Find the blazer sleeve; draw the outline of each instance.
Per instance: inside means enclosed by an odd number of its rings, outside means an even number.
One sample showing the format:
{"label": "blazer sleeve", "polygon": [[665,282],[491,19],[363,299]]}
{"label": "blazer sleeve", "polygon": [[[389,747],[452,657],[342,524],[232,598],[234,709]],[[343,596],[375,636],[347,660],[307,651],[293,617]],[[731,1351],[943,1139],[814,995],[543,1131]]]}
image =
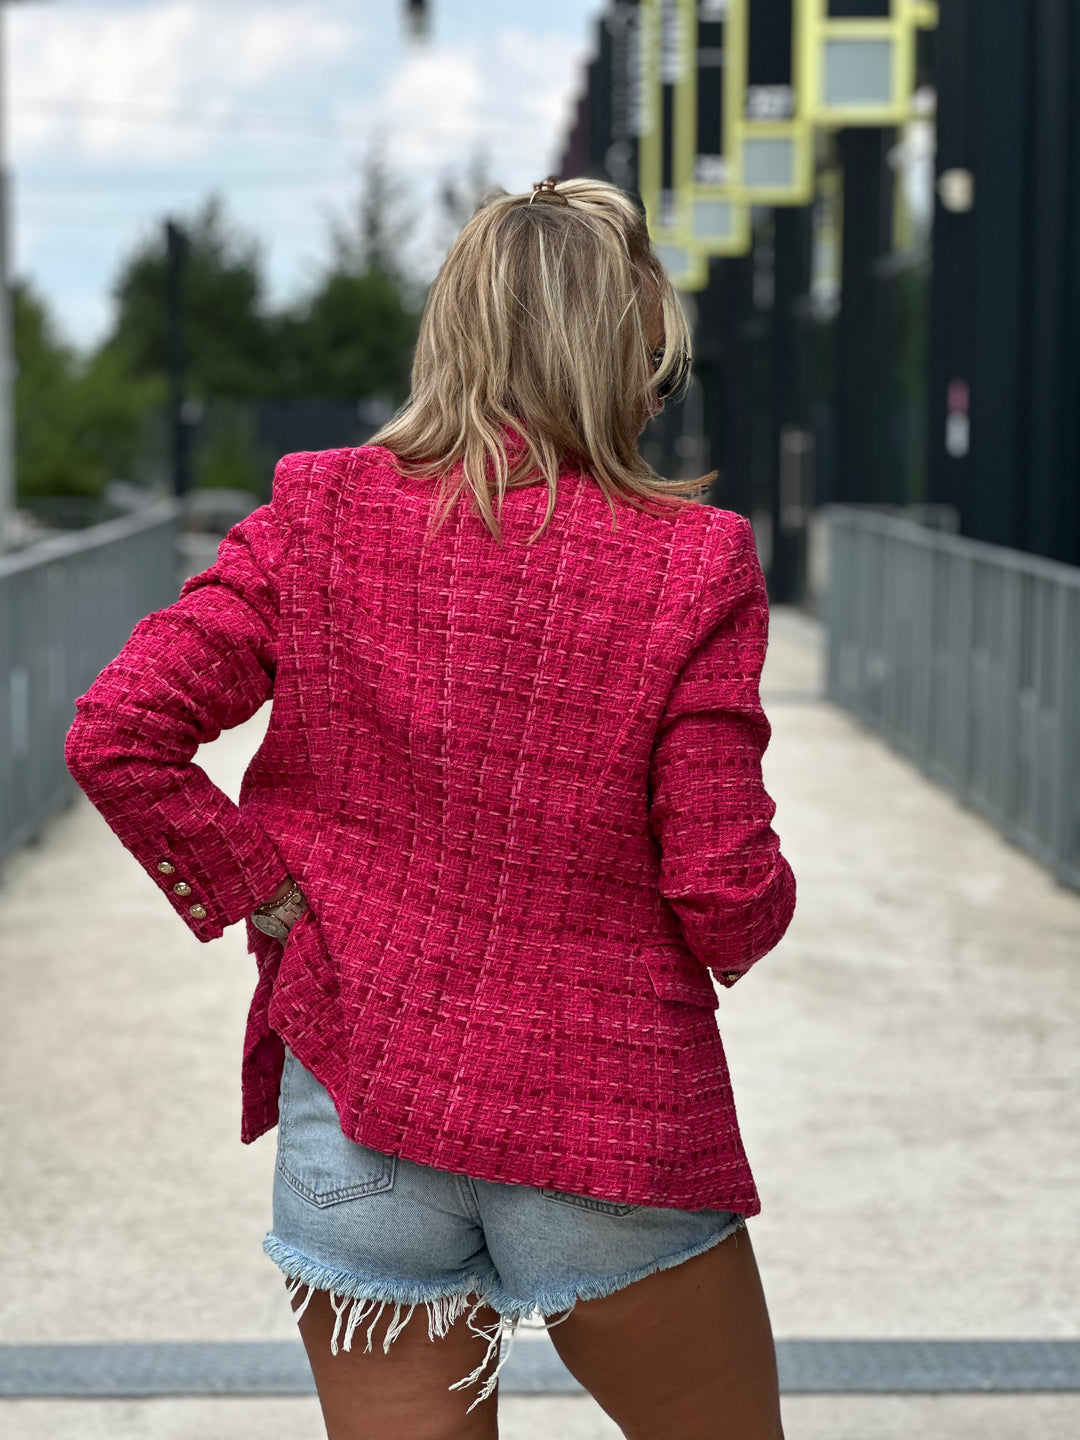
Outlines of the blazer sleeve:
{"label": "blazer sleeve", "polygon": [[699,960],[728,988],[779,942],[790,922],[795,908],[796,882],[771,824],[776,806],[764,788],[761,760],[772,733],[758,694],[768,635],[768,600],[751,525],[744,517],[737,517],[717,571],[710,576],[705,630],[679,674],[662,715],[650,765],[650,828],[661,850],[659,889],[677,913],[686,943]]}
{"label": "blazer sleeve", "polygon": [[213,940],[272,894],[290,872],[270,837],[192,762],[197,748],[251,717],[272,694],[277,658],[279,613],[277,579],[289,535],[281,487],[296,457],[286,457],[275,470],[272,500],[232,527],[221,541],[214,565],[183,582],[178,601],[139,620],[120,653],[75,702],[76,716],[66,735],[65,756],[71,775],[199,941]]}

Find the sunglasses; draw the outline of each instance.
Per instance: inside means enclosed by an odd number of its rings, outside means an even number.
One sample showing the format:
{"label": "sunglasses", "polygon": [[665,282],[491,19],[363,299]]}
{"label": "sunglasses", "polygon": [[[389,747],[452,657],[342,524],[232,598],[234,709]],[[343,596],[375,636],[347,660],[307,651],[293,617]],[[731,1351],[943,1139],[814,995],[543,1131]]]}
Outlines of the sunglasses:
{"label": "sunglasses", "polygon": [[[674,371],[658,388],[657,393],[658,398],[665,401],[679,394],[685,387],[689,378],[690,365],[689,354],[684,350],[680,352],[679,361]],[[667,349],[660,347],[652,352],[652,363],[654,375],[664,363]]]}

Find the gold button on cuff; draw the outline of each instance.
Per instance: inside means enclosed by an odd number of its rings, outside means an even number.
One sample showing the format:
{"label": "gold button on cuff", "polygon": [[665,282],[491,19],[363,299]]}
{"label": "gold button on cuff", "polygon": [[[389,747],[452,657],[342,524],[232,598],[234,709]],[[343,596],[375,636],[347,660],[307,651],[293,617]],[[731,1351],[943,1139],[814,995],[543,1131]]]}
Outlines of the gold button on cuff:
{"label": "gold button on cuff", "polygon": [[166,860],[160,860],[157,865],[157,869],[164,874],[169,874],[174,873],[175,867],[173,864]]}
{"label": "gold button on cuff", "polygon": [[195,918],[200,920],[206,917],[207,912],[204,906],[200,902],[189,907],[189,913]]}
{"label": "gold button on cuff", "polygon": [[174,892],[180,896],[188,896],[191,892],[191,886],[186,882],[182,880],[175,883],[173,887]]}

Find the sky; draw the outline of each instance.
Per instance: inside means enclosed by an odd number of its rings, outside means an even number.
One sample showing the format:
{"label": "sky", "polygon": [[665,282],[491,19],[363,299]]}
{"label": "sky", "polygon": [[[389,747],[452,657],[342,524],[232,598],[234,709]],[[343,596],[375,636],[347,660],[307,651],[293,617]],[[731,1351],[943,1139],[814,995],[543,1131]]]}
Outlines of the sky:
{"label": "sky", "polygon": [[124,258],[169,216],[191,214],[215,190],[235,226],[260,238],[271,304],[302,296],[327,256],[329,221],[345,215],[358,190],[358,169],[373,146],[381,145],[391,168],[403,181],[412,224],[409,260],[424,279],[436,271],[449,237],[435,198],[447,177],[462,177],[481,154],[491,181],[521,191],[553,170],[583,76],[600,0],[430,0],[432,31],[426,44],[409,41],[398,0],[30,0],[2,6],[5,31],[4,109],[11,199],[11,271],[45,299],[63,336],[83,348],[108,332],[112,313],[111,290]]}

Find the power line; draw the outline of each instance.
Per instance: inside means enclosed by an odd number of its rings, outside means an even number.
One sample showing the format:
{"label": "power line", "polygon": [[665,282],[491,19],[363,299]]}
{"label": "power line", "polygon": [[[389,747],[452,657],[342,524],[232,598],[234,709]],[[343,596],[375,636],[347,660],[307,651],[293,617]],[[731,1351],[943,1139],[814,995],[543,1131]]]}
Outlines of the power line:
{"label": "power line", "polygon": [[209,111],[180,106],[158,105],[132,101],[103,101],[57,97],[13,95],[10,103],[16,108],[83,115],[90,119],[115,123],[118,119],[128,123],[208,126],[212,128],[233,127],[248,120],[272,123],[276,126],[299,128],[320,133],[341,128],[342,118],[329,115],[290,115],[286,113],[236,110],[224,111]]}
{"label": "power line", "polygon": [[260,173],[256,172],[217,173],[208,171],[188,172],[167,171],[160,169],[150,171],[122,172],[102,175],[84,172],[61,172],[39,173],[21,170],[18,176],[19,189],[25,186],[44,187],[91,186],[96,190],[114,188],[143,188],[156,185],[167,186],[188,183],[209,187],[230,186],[285,188],[306,183],[317,184],[359,180],[358,172],[341,170]]}
{"label": "power line", "polygon": [[[58,214],[39,216],[27,211],[25,207],[18,223],[19,229],[28,233],[62,232],[66,233],[92,230],[113,233],[132,230],[141,226],[152,228],[160,224],[160,217],[150,212],[101,214],[97,215],[74,214],[67,218]],[[306,235],[320,229],[320,218],[313,215],[309,221],[299,219],[285,220],[274,219],[272,227],[275,237],[281,234]]]}
{"label": "power line", "polygon": [[[57,114],[68,113],[99,123],[143,124],[232,130],[248,121],[273,124],[273,134],[303,138],[307,135],[335,133],[357,124],[347,116],[307,115],[242,110],[214,111],[199,110],[188,107],[155,105],[131,101],[102,101],[53,97],[17,96],[10,97],[14,108],[31,109]],[[389,127],[392,134],[461,135],[483,143],[486,138],[474,124],[443,119],[436,123],[418,124],[412,122],[396,123]],[[546,135],[544,126],[507,125],[498,119],[483,122],[500,135]],[[247,129],[241,133],[251,135],[258,132]]]}

